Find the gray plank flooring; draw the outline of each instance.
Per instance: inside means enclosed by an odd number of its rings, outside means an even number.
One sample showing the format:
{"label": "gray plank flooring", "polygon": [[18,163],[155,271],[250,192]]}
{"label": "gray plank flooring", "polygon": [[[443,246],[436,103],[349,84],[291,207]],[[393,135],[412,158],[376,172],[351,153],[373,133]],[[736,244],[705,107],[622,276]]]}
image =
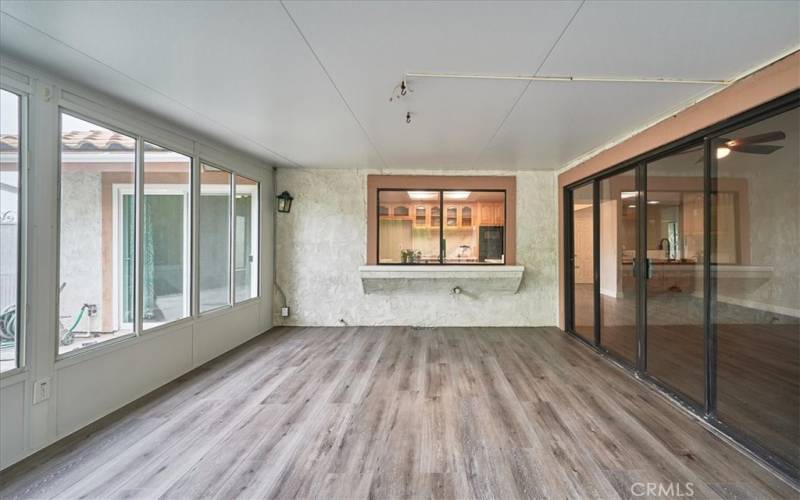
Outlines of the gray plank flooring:
{"label": "gray plank flooring", "polygon": [[691,489],[695,498],[797,498],[798,493],[648,388],[556,328],[464,328],[354,327],[350,328],[278,328],[183,377],[67,439],[0,474],[0,498],[566,498],[633,498],[640,482]]}

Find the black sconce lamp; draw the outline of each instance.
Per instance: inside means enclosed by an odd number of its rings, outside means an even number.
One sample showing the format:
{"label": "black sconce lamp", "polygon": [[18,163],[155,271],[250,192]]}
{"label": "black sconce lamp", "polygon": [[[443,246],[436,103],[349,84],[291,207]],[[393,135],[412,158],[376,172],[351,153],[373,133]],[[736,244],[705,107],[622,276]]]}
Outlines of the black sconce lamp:
{"label": "black sconce lamp", "polygon": [[280,195],[276,196],[277,206],[278,212],[289,213],[291,209],[293,198],[288,191],[283,191]]}

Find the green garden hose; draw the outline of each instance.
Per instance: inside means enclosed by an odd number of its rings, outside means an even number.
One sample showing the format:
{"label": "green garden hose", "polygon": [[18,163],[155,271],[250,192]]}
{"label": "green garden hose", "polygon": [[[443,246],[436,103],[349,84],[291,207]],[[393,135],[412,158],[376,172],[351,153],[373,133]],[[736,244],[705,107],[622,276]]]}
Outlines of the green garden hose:
{"label": "green garden hose", "polygon": [[70,328],[68,329],[68,333],[72,333],[78,325],[80,322],[82,318],[87,307],[85,304],[84,306],[82,306],[76,319]]}
{"label": "green garden hose", "polygon": [[5,341],[12,342],[16,340],[16,307],[13,304],[0,313],[0,340]]}

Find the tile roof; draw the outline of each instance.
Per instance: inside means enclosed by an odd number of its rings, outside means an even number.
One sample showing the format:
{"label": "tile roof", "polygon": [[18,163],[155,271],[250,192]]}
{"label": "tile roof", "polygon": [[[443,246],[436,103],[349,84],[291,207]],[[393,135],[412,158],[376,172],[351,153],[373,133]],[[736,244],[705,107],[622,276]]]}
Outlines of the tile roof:
{"label": "tile roof", "polygon": [[0,137],[0,151],[17,151],[19,146],[18,143],[18,135],[2,134]]}
{"label": "tile roof", "polygon": [[[135,148],[135,139],[109,130],[95,130],[91,131],[74,131],[64,133],[62,137],[62,149],[69,151],[80,152],[84,151],[88,152],[93,151],[133,151]],[[19,146],[19,139],[17,135],[7,134],[2,134],[0,137],[0,151],[17,151]],[[155,151],[160,151],[163,149],[146,142],[146,150]]]}

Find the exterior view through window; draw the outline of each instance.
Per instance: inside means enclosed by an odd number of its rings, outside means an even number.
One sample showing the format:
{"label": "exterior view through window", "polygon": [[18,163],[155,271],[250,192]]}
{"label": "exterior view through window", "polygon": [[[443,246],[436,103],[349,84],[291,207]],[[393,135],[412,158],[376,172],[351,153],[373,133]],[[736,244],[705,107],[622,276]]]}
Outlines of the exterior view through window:
{"label": "exterior view through window", "polygon": [[[191,158],[159,147],[149,143],[144,144],[144,184],[142,250],[143,328],[146,329],[190,316],[191,230],[190,218],[191,178]],[[132,190],[125,197],[123,206],[126,211],[133,209]],[[134,219],[127,212],[122,218],[127,223]],[[128,246],[123,251],[131,252],[134,247]]]}
{"label": "exterior view through window", "polygon": [[[137,253],[136,139],[67,113],[61,113],[59,305],[58,352],[63,354],[136,333],[140,321],[143,331],[192,316],[192,158],[143,140],[143,182],[140,241]],[[199,235],[199,313],[221,308],[258,296],[259,183],[241,175],[235,176],[235,199],[231,197],[234,184],[233,173],[204,164],[200,166]],[[19,186],[11,166],[13,129],[6,125],[6,98],[4,93],[3,178],[2,303],[3,369],[16,366],[14,312],[16,305],[16,278],[10,274],[16,267],[16,239],[6,237],[6,232],[16,238],[15,212],[11,186]],[[141,312],[137,311],[137,273],[141,274]]]}
{"label": "exterior view through window", "polygon": [[379,224],[378,229],[378,263],[386,264],[505,264],[505,211],[506,193],[502,191],[469,191],[447,190],[413,191],[380,189],[378,193]]}
{"label": "exterior view through window", "polygon": [[258,183],[245,177],[237,175],[235,179],[236,192],[235,197],[235,234],[234,265],[235,299],[237,303],[257,296],[258,290],[258,237],[259,233],[258,222]]}
{"label": "exterior view through window", "polygon": [[231,247],[230,242],[231,233],[230,222],[231,194],[231,173],[208,165],[202,163],[200,171],[201,195],[199,206],[199,307],[201,313],[231,305],[230,288],[231,283],[230,274],[231,261],[230,256]]}
{"label": "exterior view through window", "polygon": [[136,139],[62,112],[61,125],[59,280],[59,305],[58,350],[60,354],[108,341],[134,332],[135,212],[133,194]]}
{"label": "exterior view through window", "polygon": [[0,89],[0,373],[19,367],[20,333],[20,322],[18,317],[20,281],[20,236],[21,195],[20,154],[20,96]]}

